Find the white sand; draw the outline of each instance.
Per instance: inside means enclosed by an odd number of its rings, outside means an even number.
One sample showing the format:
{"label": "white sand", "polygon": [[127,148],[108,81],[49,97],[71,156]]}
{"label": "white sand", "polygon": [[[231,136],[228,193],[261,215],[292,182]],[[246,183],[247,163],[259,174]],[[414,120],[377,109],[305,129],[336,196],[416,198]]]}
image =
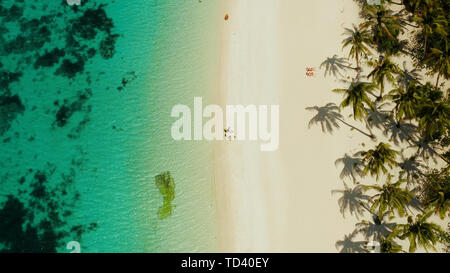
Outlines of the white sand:
{"label": "white sand", "polygon": [[343,188],[339,178],[340,168],[335,168],[334,161],[345,154],[355,150],[362,141],[367,143],[368,139],[343,127],[332,136],[323,133],[319,127],[308,129],[308,123],[314,114],[306,111],[305,107],[340,101],[340,97],[330,91],[341,86],[333,77],[324,78],[321,70],[313,79],[305,76],[305,67],[310,66],[318,67],[328,57],[341,53],[342,28],[358,22],[358,8],[353,1],[333,0],[314,1],[298,0],[230,0],[223,4],[223,14],[230,13],[230,19],[224,23],[220,90],[217,99],[223,104],[280,104],[280,146],[277,152],[260,152],[259,142],[218,143],[216,150],[216,186],[221,251],[258,252],[336,252],[335,243],[353,230],[355,221],[350,217],[346,220],[340,215],[336,196],[331,196],[331,190]]}
{"label": "white sand", "polygon": [[[343,166],[335,166],[334,162],[345,155],[372,148],[375,143],[365,136],[341,124],[341,129],[335,131],[333,135],[323,133],[319,125],[308,129],[308,123],[315,113],[305,110],[308,106],[323,106],[331,101],[337,104],[342,100],[341,95],[335,94],[330,90],[349,86],[332,76],[324,77],[324,69],[319,70],[320,63],[336,54],[340,57],[347,57],[348,50],[341,51],[344,28],[361,22],[358,17],[359,7],[351,0],[325,0],[317,1],[295,0],[231,0],[223,2],[223,15],[230,13],[230,20],[223,21],[221,59],[221,80],[216,100],[223,104],[280,104],[280,146],[277,152],[260,152],[259,142],[219,142],[216,147],[215,163],[217,202],[219,221],[219,241],[222,252],[336,252],[335,243],[354,230],[357,219],[349,214],[345,220],[340,213],[337,201],[340,196],[331,194],[332,190],[343,189],[343,184],[339,176]],[[305,75],[305,67],[315,67],[318,71],[313,79]],[[366,131],[363,125],[348,118],[349,111],[342,111],[347,121]],[[378,141],[387,141],[381,131],[376,131]],[[369,178],[362,181],[367,185],[376,181]],[[352,182],[347,179],[346,184],[352,187]],[[354,71],[349,71],[349,76],[354,76]]]}

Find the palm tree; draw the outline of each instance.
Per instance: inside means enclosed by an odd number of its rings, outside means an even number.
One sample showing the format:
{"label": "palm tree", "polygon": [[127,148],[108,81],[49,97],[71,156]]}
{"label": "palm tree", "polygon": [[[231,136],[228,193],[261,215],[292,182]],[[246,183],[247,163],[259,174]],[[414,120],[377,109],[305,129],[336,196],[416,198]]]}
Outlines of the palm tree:
{"label": "palm tree", "polygon": [[351,105],[353,110],[353,116],[354,120],[361,120],[367,113],[365,106],[367,106],[372,109],[374,108],[373,104],[368,96],[375,88],[374,84],[363,82],[354,82],[350,84],[349,89],[334,89],[333,92],[339,93],[343,93],[345,97],[341,103],[339,108],[344,108]]}
{"label": "palm tree", "polygon": [[429,198],[424,205],[427,206],[434,207],[437,214],[439,214],[439,215],[442,220],[449,211],[450,213],[450,183],[447,183],[446,187],[442,186],[436,187],[432,190],[435,190],[430,194]]}
{"label": "palm tree", "polygon": [[306,110],[311,111],[315,111],[318,113],[309,121],[308,128],[318,123],[320,123],[323,132],[327,132],[332,134],[334,128],[340,128],[338,121],[342,123],[351,128],[351,130],[355,130],[359,132],[368,137],[373,138],[374,136],[370,134],[365,132],[358,128],[350,124],[345,121],[343,116],[338,112],[339,108],[333,103],[329,103],[324,106],[320,107],[319,106],[307,107]]}
{"label": "palm tree", "polygon": [[415,81],[411,81],[408,86],[405,90],[399,87],[393,90],[389,93],[388,98],[392,100],[396,105],[394,109],[395,115],[399,125],[403,119],[414,119],[418,103],[418,100],[416,96],[417,92],[417,84]]}
{"label": "palm tree", "polygon": [[355,215],[358,220],[360,216],[363,216],[364,210],[370,211],[364,205],[363,201],[367,201],[370,197],[363,193],[364,187],[360,185],[353,188],[348,187],[347,184],[344,183],[345,190],[332,190],[332,194],[338,193],[343,195],[337,200],[342,214],[345,219],[345,212],[348,210],[350,213],[350,215]]}
{"label": "palm tree", "polygon": [[381,100],[383,96],[385,84],[385,80],[395,86],[396,84],[395,74],[400,74],[401,72],[400,68],[393,62],[387,57],[386,57],[371,63],[373,65],[374,69],[369,73],[368,78],[372,78],[374,83],[380,86],[380,95],[378,96],[378,100]]}
{"label": "palm tree", "polygon": [[373,41],[377,47],[379,52],[386,50],[382,48],[382,44],[384,40],[391,40],[397,42],[397,35],[402,31],[401,22],[398,16],[394,15],[392,11],[388,9],[386,9],[384,5],[376,5],[378,6],[367,5],[365,9],[367,20],[359,25],[364,30],[371,29],[373,36]]}
{"label": "palm tree", "polygon": [[437,88],[439,85],[439,81],[441,76],[448,80],[450,77],[450,63],[449,48],[447,42],[445,44],[445,48],[441,50],[442,49],[432,48],[431,47],[430,52],[424,61],[424,64],[431,66],[431,73],[436,74],[437,74],[436,85]]}
{"label": "palm tree", "polygon": [[385,237],[383,235],[380,239],[380,249],[381,253],[397,253],[402,252],[402,246],[396,243],[394,240],[395,237],[393,233],[390,233],[389,235]]}
{"label": "palm tree", "polygon": [[432,141],[441,137],[450,127],[450,105],[448,101],[433,102],[428,100],[429,101],[422,102],[418,107],[419,126],[419,130],[424,137],[425,141]]}
{"label": "palm tree", "polygon": [[389,216],[394,216],[394,212],[397,211],[400,216],[405,216],[405,208],[410,202],[412,197],[412,193],[405,189],[403,189],[399,186],[407,181],[407,180],[402,179],[394,183],[391,183],[391,177],[389,174],[386,183],[382,186],[375,185],[369,186],[365,186],[365,190],[374,190],[378,192],[368,200],[372,202],[371,211],[374,214],[377,210],[379,218],[382,218],[384,212],[387,212]]}
{"label": "palm tree", "polygon": [[431,0],[403,0],[403,4],[405,5],[406,10],[407,10],[413,13],[422,13],[426,12],[431,9],[434,5],[434,2]]}
{"label": "palm tree", "polygon": [[345,33],[348,37],[343,40],[343,48],[348,47],[346,46],[352,45],[349,53],[349,57],[356,59],[357,68],[360,69],[360,57],[370,55],[372,54],[367,45],[370,43],[371,37],[368,31],[357,27],[357,26],[353,25],[353,29],[345,28]]}
{"label": "palm tree", "polygon": [[381,142],[375,148],[365,152],[360,153],[364,157],[363,160],[365,162],[366,166],[363,171],[364,176],[369,172],[372,176],[376,175],[377,181],[381,172],[385,174],[389,172],[385,166],[386,165],[392,169],[393,167],[398,165],[396,161],[396,156],[400,153],[390,148],[391,145]]}
{"label": "palm tree", "polygon": [[413,220],[412,216],[408,216],[407,224],[398,224],[394,230],[394,234],[398,236],[401,240],[408,239],[410,244],[409,249],[411,253],[415,252],[418,246],[423,247],[428,253],[428,249],[430,248],[436,251],[436,249],[434,246],[439,240],[439,235],[443,232],[440,226],[434,223],[427,222],[428,218],[433,214],[433,211],[424,214],[420,214],[416,216],[415,220]]}
{"label": "palm tree", "polygon": [[450,210],[450,178],[448,169],[444,169],[440,171],[435,170],[426,174],[424,177],[422,185],[422,202],[425,207],[431,208],[443,219]]}
{"label": "palm tree", "polygon": [[436,13],[433,13],[427,12],[425,13],[424,13],[419,16],[415,16],[414,15],[413,20],[417,22],[422,28],[424,39],[424,53],[423,51],[424,56],[426,55],[428,47],[428,41],[429,35],[433,33],[433,31],[435,31],[440,34],[442,35],[446,35],[445,26],[446,28],[447,21],[445,17],[441,15],[436,16]]}

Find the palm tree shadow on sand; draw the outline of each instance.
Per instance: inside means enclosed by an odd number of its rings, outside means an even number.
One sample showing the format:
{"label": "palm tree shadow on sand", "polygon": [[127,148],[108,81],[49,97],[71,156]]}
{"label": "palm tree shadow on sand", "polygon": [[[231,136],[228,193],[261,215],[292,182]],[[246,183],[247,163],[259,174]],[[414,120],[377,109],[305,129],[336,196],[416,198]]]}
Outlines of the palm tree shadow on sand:
{"label": "palm tree shadow on sand", "polygon": [[331,76],[344,78],[346,77],[343,73],[347,71],[348,70],[356,70],[355,68],[351,67],[351,65],[347,58],[341,57],[340,57],[336,54],[331,57],[328,57],[321,63],[319,68],[325,67],[324,77]]}
{"label": "palm tree shadow on sand", "polygon": [[343,240],[338,240],[335,244],[336,249],[338,249],[340,253],[368,253],[368,251],[366,248],[367,241],[356,241],[355,238],[358,234],[358,232],[357,231],[353,231],[353,232],[347,235],[345,235]]}
{"label": "palm tree shadow on sand", "polygon": [[370,129],[377,129],[382,131],[384,136],[389,138],[389,140],[393,142],[397,146],[403,143],[407,143],[411,144],[417,140],[416,134],[417,130],[417,126],[413,124],[406,122],[398,122],[386,111],[382,109],[385,104],[381,104],[377,108],[373,109],[366,108],[367,112],[367,119],[370,124]]}
{"label": "palm tree shadow on sand", "polygon": [[315,111],[318,113],[308,122],[308,129],[317,124],[321,125],[322,132],[332,134],[334,131],[334,129],[339,129],[340,127],[338,121],[343,119],[343,115],[338,112],[339,108],[333,103],[329,103],[324,106],[317,106],[307,107],[306,110],[311,111]]}
{"label": "palm tree shadow on sand", "polygon": [[385,136],[389,137],[392,142],[396,145],[398,146],[402,143],[405,142],[409,142],[407,143],[412,144],[412,140],[413,141],[417,140],[415,135],[417,131],[417,126],[413,124],[404,122],[400,123],[399,123],[392,119],[388,119],[385,125],[385,131],[383,132]]}
{"label": "palm tree shadow on sand", "polygon": [[345,121],[343,115],[339,111],[339,107],[334,103],[329,103],[324,106],[318,106],[306,107],[305,109],[309,111],[315,111],[317,114],[310,120],[308,124],[308,129],[317,124],[321,124],[322,132],[327,133],[333,134],[334,130],[340,128],[339,122],[351,128],[351,130],[355,130],[370,138],[373,138],[373,135],[362,130],[350,124]]}
{"label": "palm tree shadow on sand", "polygon": [[384,221],[387,215],[387,213],[383,215],[383,219],[380,219],[378,215],[372,213],[372,217],[371,221],[364,220],[356,224],[356,231],[362,235],[367,240],[380,241],[382,237],[387,237],[393,230],[395,226],[395,223],[389,223]]}
{"label": "palm tree shadow on sand", "polygon": [[403,70],[402,68],[397,78],[397,82],[399,83],[399,87],[406,90],[411,82],[415,81],[419,83],[422,78],[420,72],[417,68],[412,69],[408,69],[405,61],[404,60],[403,65]]}
{"label": "palm tree shadow on sand", "polygon": [[343,168],[340,174],[340,179],[343,180],[346,178],[350,177],[353,181],[355,183],[357,182],[357,178],[361,177],[363,173],[364,166],[363,162],[361,158],[356,156],[353,157],[347,154],[346,154],[341,158],[337,159],[335,162],[335,166],[342,165],[343,165]]}
{"label": "palm tree shadow on sand", "polygon": [[338,203],[340,208],[340,211],[345,219],[345,211],[349,211],[350,215],[355,216],[359,221],[359,217],[362,217],[367,208],[364,207],[362,202],[368,200],[369,196],[364,194],[364,188],[361,184],[353,188],[348,187],[344,182],[344,190],[331,190],[332,194],[341,194],[342,196],[338,199]]}
{"label": "palm tree shadow on sand", "polygon": [[405,158],[402,151],[401,155],[403,160],[399,163],[399,167],[403,170],[400,173],[400,179],[402,179],[406,178],[408,182],[409,183],[423,176],[423,172],[420,170],[425,168],[427,166],[416,156],[412,156],[408,158]]}

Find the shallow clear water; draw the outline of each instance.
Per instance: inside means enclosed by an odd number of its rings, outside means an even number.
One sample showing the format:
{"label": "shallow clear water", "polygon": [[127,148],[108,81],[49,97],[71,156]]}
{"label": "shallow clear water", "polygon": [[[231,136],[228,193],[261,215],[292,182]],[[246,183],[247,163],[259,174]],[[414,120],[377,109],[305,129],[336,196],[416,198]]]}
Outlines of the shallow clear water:
{"label": "shallow clear water", "polygon": [[[213,164],[213,152],[211,144],[206,142],[174,142],[170,135],[170,128],[174,119],[170,117],[171,108],[178,103],[193,105],[193,96],[203,96],[206,103],[215,84],[218,40],[217,27],[211,19],[217,12],[218,1],[178,1],[172,0],[96,1],[107,4],[102,7],[115,26],[106,30],[97,25],[95,38],[82,40],[87,46],[98,50],[93,56],[80,45],[67,49],[67,23],[87,31],[81,36],[90,34],[82,24],[96,25],[95,19],[76,21],[88,8],[94,10],[100,6],[89,2],[76,12],[63,1],[25,1],[16,5],[23,8],[22,17],[15,18],[2,17],[7,30],[2,31],[1,71],[22,72],[18,81],[10,81],[0,94],[7,96],[18,95],[25,109],[14,118],[4,118],[11,124],[0,137],[0,204],[5,204],[8,194],[14,194],[28,209],[26,222],[38,227],[39,219],[51,219],[52,229],[64,232],[58,241],[57,251],[70,252],[64,248],[67,241],[80,240],[82,252],[121,252],[216,251],[216,233]],[[10,42],[23,31],[24,21],[50,14],[58,14],[48,22],[52,34],[42,46],[38,41],[28,50],[26,44],[14,43],[22,51],[10,49]],[[164,199],[156,186],[154,176],[169,170],[176,184],[173,214],[165,219],[159,219],[157,213]],[[69,76],[57,72],[64,59],[77,60],[77,49],[85,60],[83,70]],[[36,66],[36,59],[55,48],[60,48],[66,53],[52,66]],[[106,59],[101,50],[102,41],[114,33],[119,35],[114,45],[115,53]],[[13,112],[5,106],[1,111],[5,117]],[[2,5],[8,10],[14,1],[3,1]],[[62,106],[67,106],[70,114],[63,113]],[[0,249],[11,241],[0,241]],[[46,203],[41,206],[36,205],[36,200]]]}

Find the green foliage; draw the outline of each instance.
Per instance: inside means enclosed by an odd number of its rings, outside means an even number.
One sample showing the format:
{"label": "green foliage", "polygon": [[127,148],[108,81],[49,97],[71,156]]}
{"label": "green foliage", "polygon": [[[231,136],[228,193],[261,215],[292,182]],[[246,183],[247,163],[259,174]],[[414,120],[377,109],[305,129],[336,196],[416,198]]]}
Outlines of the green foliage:
{"label": "green foliage", "polygon": [[395,229],[394,234],[399,236],[400,239],[408,239],[410,244],[409,248],[409,252],[415,252],[418,246],[422,247],[428,252],[429,249],[436,251],[435,245],[439,240],[439,236],[443,231],[440,226],[434,223],[428,222],[428,220],[433,212],[422,215],[422,214],[417,215],[415,219],[410,215],[407,220],[407,224],[398,224]]}
{"label": "green foliage", "polygon": [[155,177],[155,182],[160,192],[163,197],[163,204],[158,211],[158,215],[159,219],[163,220],[172,215],[173,206],[171,202],[175,199],[175,183],[169,171],[164,173],[160,174]]}
{"label": "green foliage", "polygon": [[416,108],[418,104],[417,91],[417,82],[411,81],[406,89],[398,88],[395,89],[390,92],[387,98],[396,104],[395,109],[394,107],[396,117],[399,122],[404,119],[413,119],[416,115]]}
{"label": "green foliage", "polygon": [[401,43],[398,39],[398,37],[403,31],[400,18],[384,5],[379,5],[373,6],[368,4],[365,8],[366,20],[360,24],[361,29],[366,30],[370,30],[372,34],[372,44],[377,47],[378,52],[384,53],[388,55],[396,54],[400,51],[401,47]]}
{"label": "green foliage", "polygon": [[[356,62],[357,75],[347,89],[334,89],[333,92],[345,95],[339,108],[352,107],[354,121],[362,121],[373,136],[372,130],[377,130],[389,140],[377,144],[374,148],[358,153],[352,158],[338,160],[344,167],[340,179],[351,177],[356,186],[351,187],[344,183],[345,189],[332,191],[343,195],[338,201],[341,212],[344,216],[346,211],[357,218],[370,216],[373,220],[363,220],[357,224],[355,231],[336,244],[343,252],[367,252],[357,238],[358,234],[369,240],[379,240],[382,253],[398,253],[403,251],[397,240],[408,240],[410,252],[415,252],[419,247],[436,252],[440,244],[445,251],[449,251],[450,235],[429,218],[434,214],[443,220],[450,219],[450,111],[449,90],[443,90],[442,80],[450,79],[449,21],[450,17],[450,0],[421,0],[381,1],[381,5],[368,5],[364,0],[354,0],[360,4],[363,22],[357,27],[345,28],[346,37],[343,41],[343,48],[350,48],[348,58]],[[366,76],[373,83],[361,82],[362,70],[368,67],[372,70]],[[427,74],[436,76],[436,83],[421,82],[421,78]],[[382,180],[383,184],[361,184],[360,180],[370,179],[375,176],[377,183]],[[406,59],[401,70],[396,62],[397,56]],[[401,39],[403,33],[411,39],[407,43]],[[412,61],[413,69],[407,68],[408,58]],[[391,88],[388,94],[384,94],[385,88]],[[374,190],[374,196],[366,196]],[[367,60],[368,55],[376,57]],[[343,116],[338,115],[340,120],[344,120]]]}
{"label": "green foliage", "polygon": [[391,183],[391,176],[388,176],[388,179],[384,185],[382,186],[375,185],[371,186],[366,186],[364,190],[374,190],[378,192],[368,200],[373,203],[370,209],[372,213],[378,212],[378,216],[381,220],[386,211],[390,216],[394,216],[395,211],[401,216],[405,216],[405,209],[408,203],[410,203],[413,194],[407,190],[400,187],[407,180],[400,180],[394,183]]}
{"label": "green foliage", "polygon": [[357,66],[359,69],[360,65],[359,61],[362,56],[366,57],[372,54],[368,46],[371,41],[371,37],[369,31],[361,29],[354,25],[353,24],[353,29],[345,28],[345,33],[347,36],[347,38],[343,40],[343,48],[351,46],[350,52],[348,56],[356,60]]}
{"label": "green foliage", "polygon": [[439,215],[441,219],[445,218],[446,214],[450,212],[450,176],[448,170],[445,169],[441,171],[433,170],[424,175],[422,182],[421,191],[421,200],[424,206],[433,210]]}
{"label": "green foliage", "polygon": [[356,82],[351,84],[348,89],[334,89],[333,92],[340,93],[344,94],[344,99],[341,103],[339,107],[344,108],[351,105],[353,112],[353,117],[356,121],[357,119],[361,120],[367,113],[366,107],[374,108],[374,106],[371,100],[368,95],[371,92],[376,88],[372,83]]}
{"label": "green foliage", "polygon": [[395,239],[395,234],[391,233],[386,237],[381,237],[380,242],[380,249],[381,253],[399,253],[403,251],[402,248],[402,246],[396,243],[394,239]]}
{"label": "green foliage", "polygon": [[369,174],[376,177],[378,181],[380,173],[387,174],[388,172],[386,166],[392,169],[394,167],[398,166],[396,159],[397,155],[399,155],[399,152],[391,149],[389,144],[381,142],[373,149],[361,153],[363,160],[366,165],[363,171],[363,175]]}
{"label": "green foliage", "polygon": [[382,59],[368,64],[373,65],[374,69],[369,73],[368,78],[372,78],[373,82],[380,87],[380,94],[378,99],[381,99],[383,96],[385,83],[386,81],[394,85],[396,84],[395,75],[400,73],[400,68],[396,64],[386,57],[387,58],[380,58]]}

